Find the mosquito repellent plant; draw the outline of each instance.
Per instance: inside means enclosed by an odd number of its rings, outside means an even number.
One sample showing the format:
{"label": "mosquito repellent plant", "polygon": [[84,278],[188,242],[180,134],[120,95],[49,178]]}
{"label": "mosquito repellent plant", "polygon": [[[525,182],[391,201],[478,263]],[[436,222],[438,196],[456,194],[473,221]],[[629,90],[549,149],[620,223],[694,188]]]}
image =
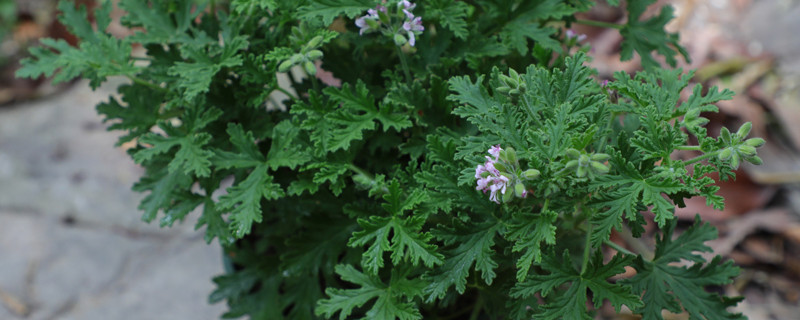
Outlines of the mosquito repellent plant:
{"label": "mosquito repellent plant", "polygon": [[[147,194],[140,205],[144,220],[170,226],[198,210],[197,228],[205,227],[206,241],[219,240],[233,266],[214,280],[217,286],[209,301],[228,301],[226,318],[277,319],[355,318],[374,319],[590,319],[603,304],[659,320],[663,311],[688,313],[691,319],[741,319],[727,309],[740,299],[721,296],[712,289],[731,282],[740,269],[718,257],[707,261],[701,253],[711,251],[704,243],[716,237],[716,229],[699,220],[677,236],[674,209],[690,197],[704,197],[710,207],[723,208],[710,172],[727,180],[743,162],[760,163],[755,151],[765,140],[748,137],[749,123],[734,132],[707,133],[701,112],[717,112],[714,103],[731,97],[733,92],[694,85],[690,98],[681,102],[680,92],[690,84],[692,73],[660,68],[653,52],[674,66],[676,54],[686,55],[674,35],[662,30],[673,14],[669,6],[648,19],[641,16],[653,0],[628,2],[626,25],[576,19],[576,14],[590,10],[593,0],[404,1],[342,0],[238,0],[200,3],[187,0],[119,0],[123,24],[135,32],[121,40],[106,32],[113,4],[103,0],[94,14],[96,25],[88,23],[86,10],[66,1],[60,3],[61,21],[81,40],[79,47],[45,38],[17,74],[22,77],[52,76],[57,82],[86,77],[94,89],[112,75],[132,80],[118,88],[119,96],[96,106],[113,129],[125,132],[118,144],[135,145],[128,152],[147,172],[132,189]],[[588,65],[590,43],[569,29],[574,24],[600,25],[620,29],[622,59],[638,54],[646,71],[631,75],[621,72],[602,84]],[[650,217],[658,228],[654,253],[632,251],[609,239],[614,230],[640,238]],[[697,158],[677,159],[675,150],[696,150]],[[144,46],[144,54],[131,54],[137,45]]]}

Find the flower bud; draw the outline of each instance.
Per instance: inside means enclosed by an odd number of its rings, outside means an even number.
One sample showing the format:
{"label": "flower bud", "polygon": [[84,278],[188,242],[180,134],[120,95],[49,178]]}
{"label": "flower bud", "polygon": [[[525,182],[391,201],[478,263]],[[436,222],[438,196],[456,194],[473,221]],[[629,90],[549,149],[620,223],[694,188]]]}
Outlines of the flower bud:
{"label": "flower bud", "polygon": [[571,169],[569,170],[576,168],[578,165],[578,160],[571,160],[567,162],[565,166],[566,169]]}
{"label": "flower bud", "polygon": [[610,155],[602,153],[596,153],[591,156],[591,160],[593,161],[602,162],[600,163],[607,161],[609,158],[610,160]]}
{"label": "flower bud", "polygon": [[590,164],[594,172],[600,174],[604,174],[608,172],[609,170],[609,168],[605,165],[599,162],[593,161]]}
{"label": "flower bud", "polygon": [[316,50],[310,50],[306,55],[306,56],[308,59],[309,60],[317,60],[323,57],[323,55],[322,51],[318,50],[314,49]]}
{"label": "flower bud", "polygon": [[511,89],[512,88],[510,88],[506,86],[502,86],[504,87],[499,87],[494,90],[502,94],[508,94]]}
{"label": "flower bud", "polygon": [[522,198],[525,192],[525,190],[524,186],[521,182],[517,182],[514,187],[514,194],[518,197]]}
{"label": "flower bud", "polygon": [[734,153],[731,157],[730,160],[730,165],[734,170],[738,169],[738,168],[740,164],[740,159],[739,155]]}
{"label": "flower bud", "polygon": [[749,133],[752,127],[752,123],[750,122],[745,122],[739,129],[736,134],[739,140],[744,139]]}
{"label": "flower bud", "polygon": [[365,21],[369,28],[369,31],[377,30],[380,26],[380,23],[377,21],[373,19],[365,19]]}
{"label": "flower bud", "polygon": [[284,60],[278,67],[278,72],[286,72],[295,64],[290,60]]}
{"label": "flower bud", "polygon": [[530,180],[538,178],[540,174],[540,171],[535,169],[529,169],[523,172],[523,176],[526,180]]}
{"label": "flower bud", "polygon": [[746,157],[754,156],[756,155],[756,151],[755,147],[750,146],[745,144],[746,145],[741,145],[737,147],[738,151],[743,155]]}
{"label": "flower bud", "polygon": [[580,153],[579,151],[572,148],[568,148],[565,152],[567,156],[573,159],[578,159],[580,155]]}
{"label": "flower bud", "polygon": [[512,147],[507,147],[504,151],[505,151],[506,157],[506,162],[510,164],[517,164],[518,159],[514,148]]}
{"label": "flower bud", "polygon": [[745,143],[746,145],[751,146],[757,148],[762,146],[765,144],[765,140],[761,138],[752,138],[745,141]]}
{"label": "flower bud", "polygon": [[587,174],[587,167],[583,166],[578,166],[576,173],[576,174],[578,178],[582,178],[586,176]]}
{"label": "flower bud", "polygon": [[502,199],[504,203],[508,203],[509,202],[513,199],[514,193],[515,192],[508,192],[508,191],[504,193]]}
{"label": "flower bud", "polygon": [[723,127],[720,132],[720,138],[726,146],[727,145],[731,145],[732,141],[731,134],[729,130],[727,128]]}
{"label": "flower bud", "polygon": [[506,167],[503,163],[499,162],[495,162],[493,165],[495,168],[496,169],[502,173],[503,172],[507,172],[507,168]]}
{"label": "flower bud", "polygon": [[725,160],[729,159],[732,155],[732,151],[730,148],[726,148],[722,150],[718,156],[719,160],[725,161]]}
{"label": "flower bud", "polygon": [[753,156],[745,159],[747,161],[755,165],[759,165],[763,164],[763,160],[759,157],[757,156]]}
{"label": "flower bud", "polygon": [[394,37],[394,41],[397,46],[401,46],[407,42],[407,40],[402,34],[398,33],[396,33]]}
{"label": "flower bud", "polygon": [[306,45],[307,48],[314,48],[318,47],[321,43],[323,39],[323,37],[318,35],[311,39]]}
{"label": "flower bud", "polygon": [[512,89],[509,91],[509,95],[513,96],[517,96],[521,94],[521,91],[518,89]]}
{"label": "flower bud", "polygon": [[303,66],[305,70],[308,75],[313,76],[316,74],[316,68],[313,62],[309,61],[305,61],[303,65]]}

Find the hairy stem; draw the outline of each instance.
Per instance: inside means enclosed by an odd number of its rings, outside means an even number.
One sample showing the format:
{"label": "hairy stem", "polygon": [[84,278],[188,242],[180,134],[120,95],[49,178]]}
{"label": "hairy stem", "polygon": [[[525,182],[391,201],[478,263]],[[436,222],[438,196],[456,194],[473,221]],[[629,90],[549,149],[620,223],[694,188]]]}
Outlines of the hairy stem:
{"label": "hairy stem", "polygon": [[599,27],[617,29],[621,29],[625,26],[624,25],[606,22],[593,20],[578,19],[574,23],[581,24],[591,26],[595,26]]}
{"label": "hairy stem", "polygon": [[702,150],[700,146],[679,146],[674,149],[681,150],[687,150],[698,151],[702,151]]}
{"label": "hairy stem", "polygon": [[688,166],[709,158],[716,156],[722,151],[718,150],[713,152],[703,154],[703,155],[696,157],[685,162],[684,165]]}
{"label": "hairy stem", "polygon": [[616,243],[612,241],[608,240],[607,240],[603,242],[605,243],[605,244],[619,252],[621,252],[628,255],[637,255],[631,251],[628,250]]}
{"label": "hairy stem", "polygon": [[482,310],[484,302],[484,298],[482,294],[478,293],[478,297],[471,314],[470,315],[469,320],[477,320],[481,310]]}
{"label": "hairy stem", "polygon": [[406,78],[407,83],[411,83],[412,80],[410,70],[408,66],[407,58],[400,48],[399,46],[395,46],[398,56],[401,62],[402,67]]}
{"label": "hairy stem", "polygon": [[132,81],[137,84],[139,84],[153,89],[159,91],[163,92],[167,92],[168,90],[150,82],[133,75],[128,75],[127,77]]}
{"label": "hairy stem", "polygon": [[583,258],[581,270],[580,274],[583,275],[586,271],[588,267],[589,258],[591,251],[592,247],[591,240],[591,235],[593,230],[593,226],[590,222],[588,225],[588,229],[586,235],[584,252],[583,253]]}

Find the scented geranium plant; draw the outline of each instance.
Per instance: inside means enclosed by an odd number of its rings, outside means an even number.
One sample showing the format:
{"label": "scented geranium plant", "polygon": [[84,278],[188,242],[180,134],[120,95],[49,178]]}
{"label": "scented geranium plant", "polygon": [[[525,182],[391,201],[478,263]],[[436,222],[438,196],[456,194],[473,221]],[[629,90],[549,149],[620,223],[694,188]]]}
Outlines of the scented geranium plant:
{"label": "scented geranium plant", "polygon": [[[677,43],[677,36],[662,29],[672,16],[671,7],[656,8],[657,16],[641,17],[653,0],[628,2],[626,25],[576,19],[576,14],[590,10],[595,2],[581,0],[497,1],[243,0],[201,2],[185,0],[121,0],[116,4],[126,13],[120,21],[134,33],[121,39],[106,33],[113,4],[101,0],[90,25],[85,8],[61,1],[61,20],[82,42],[75,48],[60,40],[44,39],[16,75],[23,77],[54,76],[55,82],[85,77],[94,89],[111,76],[127,77],[131,82],[117,87],[118,95],[96,107],[113,129],[125,132],[118,141],[147,172],[133,188],[146,194],[140,205],[144,220],[170,226],[180,220],[205,229],[206,241],[218,240],[229,263],[227,273],[216,278],[210,302],[228,301],[226,318],[277,319],[355,318],[376,319],[591,319],[602,306],[642,315],[646,319],[662,319],[662,311],[687,312],[692,319],[743,319],[729,310],[739,298],[720,296],[714,288],[730,282],[739,269],[718,257],[706,260],[706,241],[716,238],[716,229],[699,220],[677,236],[674,208],[690,197],[704,197],[710,207],[723,208],[711,172],[727,180],[743,162],[760,163],[755,151],[765,140],[748,137],[750,126],[708,134],[702,112],[716,112],[715,102],[732,97],[732,92],[694,85],[691,97],[681,102],[681,91],[688,87],[693,73],[660,68],[655,54],[671,65],[685,52]],[[632,75],[620,72],[602,83],[588,64],[590,43],[569,28],[578,23],[617,28],[623,36],[621,51],[624,60],[638,54],[646,71]],[[633,249],[610,240],[613,231],[636,237],[655,237],[655,250]],[[645,235],[643,226],[652,219],[660,232]],[[676,150],[692,150],[695,158],[677,158]]]}

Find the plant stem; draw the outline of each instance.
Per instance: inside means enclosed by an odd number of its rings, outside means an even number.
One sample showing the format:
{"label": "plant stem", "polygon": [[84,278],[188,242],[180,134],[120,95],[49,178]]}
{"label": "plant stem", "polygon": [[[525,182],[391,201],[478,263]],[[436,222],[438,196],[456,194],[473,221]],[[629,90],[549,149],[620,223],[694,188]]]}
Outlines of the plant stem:
{"label": "plant stem", "polygon": [[586,235],[585,246],[583,254],[583,258],[581,270],[580,274],[582,275],[586,272],[588,265],[590,252],[592,247],[591,240],[591,236],[593,229],[593,225],[589,222],[588,227],[587,233]]}
{"label": "plant stem", "polygon": [[619,24],[604,22],[603,21],[589,20],[579,19],[575,21],[575,23],[584,25],[601,27],[606,28],[621,29],[625,26]]}
{"label": "plant stem", "polygon": [[606,240],[604,243],[610,247],[614,249],[619,252],[621,252],[628,255],[636,255],[636,254],[626,249],[618,244],[613,242],[614,241]]}
{"label": "plant stem", "polygon": [[483,308],[484,300],[483,295],[482,295],[478,292],[478,297],[476,301],[472,312],[470,315],[469,320],[477,320],[481,310]]}
{"label": "plant stem", "polygon": [[132,81],[137,84],[139,84],[162,92],[167,92],[168,90],[150,82],[133,75],[128,75],[127,77]]}
{"label": "plant stem", "polygon": [[273,91],[276,90],[284,94],[294,101],[297,101],[298,99],[298,98],[294,96],[289,92],[285,89],[279,86],[277,86],[273,88]]}
{"label": "plant stem", "polygon": [[618,233],[625,241],[627,243],[634,248],[634,250],[638,252],[647,260],[653,260],[654,254],[650,248],[645,244],[641,241],[633,236],[629,228],[625,225],[623,225],[623,232]]}
{"label": "plant stem", "polygon": [[[370,186],[378,185],[377,184],[377,182],[371,174],[364,170],[358,167],[353,164],[349,164],[347,169],[349,169],[358,175],[360,175],[366,178],[370,181]],[[384,186],[384,187],[380,188],[383,193],[389,193],[389,192],[388,188]]]}
{"label": "plant stem", "polygon": [[399,46],[395,46],[398,56],[401,62],[402,67],[406,78],[407,83],[411,83],[412,80],[410,70],[407,63],[405,54],[402,51]]}
{"label": "plant stem", "polygon": [[674,149],[681,150],[689,150],[698,151],[702,151],[701,147],[699,146],[679,146]]}
{"label": "plant stem", "polygon": [[721,151],[722,150],[718,150],[713,152],[707,153],[689,160],[684,163],[684,165],[688,166],[701,161],[718,155]]}

